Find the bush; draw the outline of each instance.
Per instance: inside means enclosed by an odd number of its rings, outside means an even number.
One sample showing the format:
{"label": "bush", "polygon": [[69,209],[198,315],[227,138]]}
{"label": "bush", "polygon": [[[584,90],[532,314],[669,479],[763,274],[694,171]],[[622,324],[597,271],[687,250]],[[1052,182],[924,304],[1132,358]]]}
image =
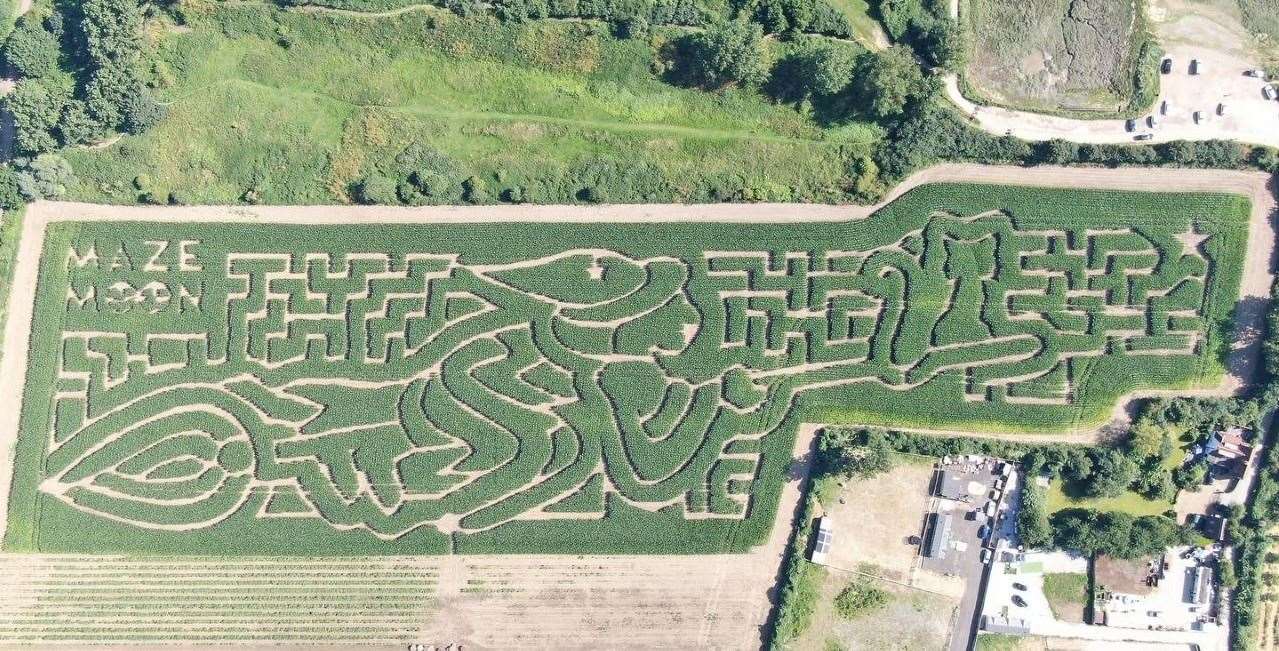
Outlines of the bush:
{"label": "bush", "polygon": [[835,597],[834,604],[836,611],[843,619],[850,620],[883,607],[889,602],[890,596],[886,591],[873,584],[870,580],[862,579],[849,584]]}
{"label": "bush", "polygon": [[374,174],[364,177],[357,185],[356,197],[361,203],[373,205],[393,205],[399,203],[396,181],[379,174]]}
{"label": "bush", "polygon": [[57,154],[41,154],[32,160],[18,159],[14,161],[16,170],[15,178],[19,191],[27,200],[55,199],[65,194],[67,187],[77,180],[69,163]]}

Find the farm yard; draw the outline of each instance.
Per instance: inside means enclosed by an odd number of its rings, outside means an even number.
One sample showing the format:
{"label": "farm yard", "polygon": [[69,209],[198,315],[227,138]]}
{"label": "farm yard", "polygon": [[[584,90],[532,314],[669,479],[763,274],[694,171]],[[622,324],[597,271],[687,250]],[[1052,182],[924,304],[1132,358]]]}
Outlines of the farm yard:
{"label": "farm yard", "polygon": [[[93,221],[93,209],[46,228],[36,297],[33,334],[28,380],[5,546],[13,551],[292,554],[538,552],[579,553],[743,552],[768,537],[798,423],[839,417],[946,425],[999,421],[1009,428],[1051,428],[1102,421],[1121,394],[1144,387],[1214,385],[1222,376],[1218,331],[1238,287],[1247,202],[1227,195],[1094,192],[968,185],[933,185],[916,188],[866,220],[836,224],[542,224],[486,224],[417,226],[184,223],[177,208],[162,222]],[[485,242],[521,243],[496,255]]]}
{"label": "farm yard", "polygon": [[1141,111],[1154,101],[1158,83],[1152,76],[1158,52],[1147,42],[1141,4],[1132,0],[1034,0],[1028,3],[1011,0],[959,0],[961,23],[975,45],[963,76],[973,100],[988,104],[1051,113],[1112,115],[1129,111]]}

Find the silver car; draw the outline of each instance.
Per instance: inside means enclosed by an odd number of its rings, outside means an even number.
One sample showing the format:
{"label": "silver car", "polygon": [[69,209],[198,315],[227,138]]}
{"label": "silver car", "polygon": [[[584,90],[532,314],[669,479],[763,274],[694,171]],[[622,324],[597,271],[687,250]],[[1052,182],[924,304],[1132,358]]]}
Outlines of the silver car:
{"label": "silver car", "polygon": [[1277,94],[1275,88],[1270,85],[1266,85],[1262,87],[1263,97],[1267,100],[1271,100],[1275,99]]}

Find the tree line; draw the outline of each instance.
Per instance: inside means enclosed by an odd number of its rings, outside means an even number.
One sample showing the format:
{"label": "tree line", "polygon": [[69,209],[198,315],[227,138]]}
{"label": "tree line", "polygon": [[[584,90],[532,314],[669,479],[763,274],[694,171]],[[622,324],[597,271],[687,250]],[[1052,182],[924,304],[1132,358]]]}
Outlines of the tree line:
{"label": "tree line", "polygon": [[165,117],[166,109],[152,93],[153,75],[143,66],[143,9],[137,0],[85,0],[79,3],[58,3],[52,11],[34,10],[20,18],[0,52],[8,72],[20,79],[2,104],[14,119],[15,150],[20,157],[0,175],[0,202],[9,207],[26,200],[53,196],[72,179],[69,165],[51,153],[63,147],[99,142],[117,132],[140,134]]}

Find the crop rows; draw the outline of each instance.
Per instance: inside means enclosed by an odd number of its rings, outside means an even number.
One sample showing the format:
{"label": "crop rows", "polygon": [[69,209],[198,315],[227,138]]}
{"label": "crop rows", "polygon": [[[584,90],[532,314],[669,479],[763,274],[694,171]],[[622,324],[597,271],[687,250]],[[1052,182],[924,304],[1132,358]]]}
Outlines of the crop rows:
{"label": "crop rows", "polygon": [[50,226],[44,251],[7,548],[39,551],[251,554],[741,551],[767,536],[797,425],[804,420],[895,417],[933,424],[1004,421],[1015,427],[1057,429],[1102,414],[1125,390],[1212,382],[1220,375],[1220,329],[1237,290],[1247,202],[1226,196],[1088,192],[926,185],[861,223],[796,225],[678,224],[644,225],[261,226],[245,224],[67,223]]}
{"label": "crop rows", "polygon": [[328,559],[322,564],[273,559],[247,559],[236,565],[213,559],[106,559],[80,560],[64,557],[6,556],[0,559],[0,569],[6,577],[6,588],[0,595],[0,643],[78,641],[101,644],[153,641],[178,641],[213,643],[241,640],[296,642],[398,643],[412,638],[435,616],[437,569],[392,561]]}

